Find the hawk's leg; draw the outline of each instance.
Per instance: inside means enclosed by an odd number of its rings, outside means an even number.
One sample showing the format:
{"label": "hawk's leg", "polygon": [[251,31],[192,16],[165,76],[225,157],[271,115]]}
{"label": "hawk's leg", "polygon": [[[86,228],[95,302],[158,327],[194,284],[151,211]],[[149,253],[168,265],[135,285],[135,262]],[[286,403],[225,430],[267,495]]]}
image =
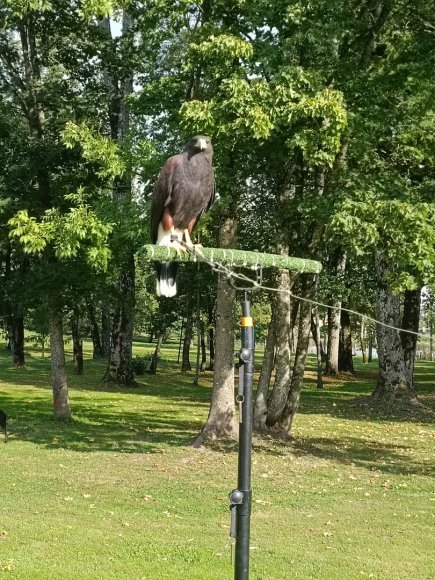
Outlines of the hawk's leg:
{"label": "hawk's leg", "polygon": [[183,233],[184,233],[185,242],[187,246],[193,250],[197,250],[200,254],[200,251],[203,246],[200,244],[193,244],[192,239],[191,241],[189,230],[187,229],[185,229]]}
{"label": "hawk's leg", "polygon": [[173,247],[176,251],[178,256],[180,256],[182,252],[186,252],[187,250],[186,249],[181,243],[182,240],[180,240],[179,234],[175,229],[173,226],[171,229],[171,247]]}
{"label": "hawk's leg", "polygon": [[184,229],[183,233],[185,240],[186,245],[190,247],[193,247],[193,243],[190,237],[190,234],[188,228]]}

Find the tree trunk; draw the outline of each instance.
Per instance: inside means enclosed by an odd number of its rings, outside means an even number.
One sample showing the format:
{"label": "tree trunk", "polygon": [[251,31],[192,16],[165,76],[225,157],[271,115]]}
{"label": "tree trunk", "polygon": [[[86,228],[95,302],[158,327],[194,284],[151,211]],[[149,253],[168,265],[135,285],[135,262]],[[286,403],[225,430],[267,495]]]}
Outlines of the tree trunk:
{"label": "tree trunk", "polygon": [[278,288],[284,291],[277,292],[274,309],[276,310],[275,341],[275,380],[272,392],[267,403],[267,413],[266,422],[267,426],[273,426],[279,419],[283,411],[290,385],[290,341],[292,326],[291,327],[290,304],[290,294],[285,291],[290,291],[291,287],[290,271],[285,270],[278,271]]}
{"label": "tree trunk", "polygon": [[214,311],[209,302],[208,307],[208,335],[209,357],[209,363],[208,370],[214,370],[215,350],[215,322]]}
{"label": "tree trunk", "polygon": [[134,257],[132,252],[129,257],[130,265],[130,270],[126,268],[119,280],[119,302],[115,310],[113,321],[110,356],[108,365],[104,379],[105,383],[123,386],[136,386],[132,364],[132,349],[135,299],[135,274]]}
{"label": "tree trunk", "polygon": [[78,374],[83,374],[84,365],[83,356],[83,344],[82,339],[80,335],[80,317],[79,312],[75,310],[72,315],[70,320],[71,326],[73,346],[73,352],[74,372]]}
{"label": "tree trunk", "polygon": [[[400,334],[397,330],[378,324],[378,352],[379,370],[377,386],[371,396],[372,401],[388,406],[408,407],[420,404],[413,386],[409,363],[405,363],[404,351]],[[389,272],[388,265],[383,255],[379,251],[376,261],[377,281],[378,321],[391,326],[400,327],[402,322],[400,315],[400,298],[390,292],[387,280]]]}
{"label": "tree trunk", "polygon": [[[135,268],[133,251],[131,247],[121,248],[118,258],[120,266],[120,271],[118,279],[118,293],[113,322],[111,346],[108,367],[104,378],[104,382],[125,386],[135,386],[132,364],[132,350],[135,298]],[[121,146],[126,143],[129,135],[130,119],[128,97],[133,93],[133,72],[127,69],[129,62],[122,71],[113,71],[105,70],[105,78],[108,100],[112,137]],[[122,176],[116,179],[113,188],[113,197],[115,201],[131,200],[131,194],[132,176],[131,167],[127,166]],[[131,33],[134,22],[133,17],[128,8],[123,8],[122,37],[126,43],[131,40]],[[106,17],[99,23],[111,41],[110,30],[110,21]],[[123,80],[117,81],[121,75]]]}
{"label": "tree trunk", "polygon": [[13,314],[6,317],[8,337],[13,364],[16,367],[25,367],[24,341],[24,317],[21,315],[15,315]]}
{"label": "tree trunk", "polygon": [[101,334],[102,352],[103,356],[107,357],[110,356],[110,319],[111,319],[110,315],[110,311],[103,303],[101,315],[102,316],[101,321],[102,329]]}
{"label": "tree trunk", "polygon": [[53,407],[55,416],[60,419],[68,421],[71,417],[71,412],[68,394],[68,388],[65,361],[62,314],[60,309],[57,309],[51,302],[48,306],[49,329],[50,341],[52,380],[53,400]]}
{"label": "tree trunk", "polygon": [[101,342],[99,325],[97,321],[95,307],[93,303],[89,302],[87,305],[87,309],[90,323],[91,327],[91,334],[93,345],[93,359],[99,358],[103,356],[102,340]]}
{"label": "tree trunk", "polygon": [[434,329],[433,327],[434,317],[433,300],[432,293],[430,297],[429,308],[429,359],[432,363],[435,359],[434,356],[433,335]]}
{"label": "tree trunk", "polygon": [[353,355],[352,339],[350,313],[344,310],[341,310],[341,323],[339,349],[339,355],[338,368],[340,372],[348,372],[354,374]]}
{"label": "tree trunk", "polygon": [[367,347],[366,337],[365,335],[366,331],[366,327],[364,317],[361,321],[360,334],[360,339],[362,355],[363,363],[366,364],[367,362],[367,353],[366,355]]}
{"label": "tree trunk", "polygon": [[[238,427],[235,417],[234,386],[234,320],[235,290],[222,275],[219,274],[217,296],[216,327],[216,339],[217,349],[216,354],[211,405],[207,421],[200,434],[192,444],[196,447],[202,446],[206,441],[224,438],[236,438]],[[236,221],[234,216],[226,216],[222,223],[220,231],[220,247],[225,248],[234,247],[236,230]]]}
{"label": "tree trunk", "polygon": [[193,328],[193,319],[190,304],[189,302],[184,336],[182,355],[182,372],[191,371],[190,354],[190,350],[192,338]]}
{"label": "tree trunk", "polygon": [[320,332],[320,318],[318,312],[318,307],[314,307],[314,312],[311,317],[311,329],[316,348],[316,352],[317,372],[316,384],[317,388],[322,389],[324,388],[323,378],[322,371],[322,348]]}
{"label": "tree trunk", "polygon": [[206,350],[205,333],[205,327],[204,322],[201,318],[200,323],[200,338],[201,356],[201,360],[200,371],[203,372],[206,370],[207,356]]}
{"label": "tree trunk", "polygon": [[[193,385],[197,386],[199,383],[200,361],[201,355],[201,315],[200,304],[199,281],[199,274],[197,277],[196,316],[196,327],[197,347],[196,356],[195,375]],[[197,271],[199,273],[199,263]]]}
{"label": "tree trunk", "polygon": [[371,363],[373,360],[373,352],[375,337],[375,332],[371,326],[369,326],[368,329],[368,363]]}
{"label": "tree trunk", "polygon": [[[406,330],[410,330],[411,332],[418,333],[419,327],[421,300],[421,288],[410,291],[405,291],[403,307],[403,313],[401,327]],[[407,375],[407,382],[414,388],[414,371],[416,351],[417,341],[417,335],[403,332],[401,334],[401,342],[403,350],[404,358],[405,371]]]}
{"label": "tree trunk", "polygon": [[[325,375],[332,376],[336,376],[339,372],[339,366],[338,362],[339,356],[340,320],[341,316],[341,297],[333,301],[333,308],[328,309],[328,335],[327,358],[325,369]],[[337,278],[341,278],[344,274],[346,263],[346,254],[339,257],[336,268],[336,274]]]}
{"label": "tree trunk", "polygon": [[[298,410],[304,375],[306,357],[308,352],[311,322],[311,303],[303,301],[300,306],[300,311],[297,343],[290,387],[284,409],[280,418],[280,426],[284,437],[290,436],[294,418]],[[304,291],[303,295],[307,298],[312,299],[314,286],[314,281],[304,280]]]}
{"label": "tree trunk", "polygon": [[151,361],[150,366],[147,372],[150,374],[156,374],[157,372],[157,367],[160,356],[161,347],[165,330],[163,329],[157,336],[157,340],[156,347],[153,354]]}
{"label": "tree trunk", "polygon": [[274,313],[276,312],[274,309],[270,320],[260,375],[257,390],[254,410],[253,425],[254,430],[258,432],[264,432],[266,428],[267,406],[267,394],[268,392],[275,359],[275,322],[276,322]]}

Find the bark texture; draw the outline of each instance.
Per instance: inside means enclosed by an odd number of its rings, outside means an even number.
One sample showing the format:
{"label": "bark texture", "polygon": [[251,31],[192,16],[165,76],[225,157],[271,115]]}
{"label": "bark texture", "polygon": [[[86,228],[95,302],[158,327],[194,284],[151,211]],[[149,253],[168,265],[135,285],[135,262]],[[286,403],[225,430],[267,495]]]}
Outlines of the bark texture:
{"label": "bark texture", "polygon": [[316,384],[317,388],[322,389],[324,386],[323,382],[322,365],[322,356],[323,356],[321,340],[320,329],[320,319],[317,306],[313,308],[314,312],[311,316],[311,329],[316,348],[316,352],[317,372]]}
{"label": "bark texture", "polygon": [[116,308],[113,319],[110,356],[106,373],[104,378],[104,382],[124,386],[135,386],[135,384],[132,362],[132,349],[135,299],[135,282],[134,261],[133,254],[130,257],[130,270],[125,269],[119,280],[121,298]]}
{"label": "bark texture", "polygon": [[186,322],[183,342],[182,357],[182,372],[191,371],[190,353],[193,331],[193,318],[191,308],[189,303],[188,306],[188,310]]}
{"label": "bark texture", "polygon": [[339,372],[348,372],[354,374],[352,337],[350,314],[346,310],[341,310],[340,334],[339,349],[339,355],[338,366]]}
{"label": "bark texture", "polygon": [[[332,308],[328,309],[328,335],[327,358],[325,369],[325,375],[336,376],[339,372],[339,348],[340,330],[341,308],[341,299],[339,298],[333,301]],[[336,267],[336,274],[337,278],[342,277],[344,273],[346,264],[346,256],[342,255],[338,259]]]}
{"label": "bark texture", "polygon": [[286,270],[279,270],[277,278],[277,286],[284,291],[277,293],[274,308],[276,312],[275,341],[275,379],[273,389],[267,404],[267,413],[266,422],[267,426],[273,426],[279,420],[285,404],[290,384],[290,360],[291,356],[290,341],[292,331],[291,322],[290,296],[288,292],[291,287],[291,282],[290,273]]}
{"label": "bark texture", "polygon": [[[201,446],[209,440],[229,438],[236,438],[238,431],[238,427],[235,416],[234,383],[234,320],[235,290],[222,275],[219,275],[217,295],[216,326],[216,343],[217,347],[215,360],[212,399],[207,421],[200,434],[192,444],[196,447]],[[221,226],[220,235],[220,247],[226,248],[234,246],[236,231],[236,219],[232,216],[226,216]]]}
{"label": "bark texture", "polygon": [[65,358],[63,334],[63,323],[61,310],[50,303],[48,310],[50,343],[51,359],[52,380],[53,402],[53,407],[55,416],[60,419],[68,421],[71,417],[71,412],[68,393],[68,387],[65,363]]}
{"label": "bark texture", "polygon": [[157,372],[157,368],[160,357],[160,353],[162,344],[163,342],[164,330],[158,334],[157,339],[156,348],[155,348],[151,361],[150,366],[147,372],[150,374],[156,374]]}
{"label": "bark texture", "polygon": [[[291,380],[290,387],[284,409],[280,418],[280,426],[284,437],[290,436],[294,418],[298,410],[304,374],[306,357],[308,352],[308,348],[311,328],[311,303],[303,301],[300,306],[300,311],[297,344]],[[313,298],[314,281],[310,280],[304,280],[303,289],[303,296],[309,299]]]}
{"label": "bark texture", "polygon": [[[135,267],[133,251],[129,246],[121,249],[117,258],[119,266],[117,302],[114,313],[113,320],[109,360],[104,382],[124,386],[135,386],[132,362],[132,348],[135,300]],[[121,61],[117,57],[113,60],[119,63],[119,70],[108,67],[104,70],[104,79],[106,87],[109,118],[112,138],[118,142],[121,146],[125,144],[129,136],[130,116],[128,98],[133,93],[133,73],[130,62]],[[131,167],[127,167],[122,176],[116,179],[113,188],[113,197],[115,201],[131,200],[131,194],[132,176]],[[128,8],[124,8],[122,20],[122,37],[125,43],[133,42],[133,16]],[[103,18],[99,23],[101,28],[105,33],[112,44],[113,52],[116,53],[115,43],[112,42],[109,18]]]}
{"label": "bark texture", "polygon": [[[406,407],[420,404],[413,386],[413,368],[415,356],[415,346],[412,341],[402,337],[397,330],[380,325],[378,325],[378,348],[379,370],[377,385],[371,397],[372,401],[388,406]],[[417,306],[419,299],[416,295],[408,297],[408,320],[401,321],[400,297],[391,293],[387,280],[389,272],[388,265],[382,253],[378,252],[376,261],[377,281],[378,319],[385,324],[396,327],[401,327],[403,323],[413,326],[418,325],[419,308]],[[406,343],[404,348],[402,339]]]}
{"label": "bark texture", "polygon": [[270,321],[266,341],[262,365],[258,384],[254,409],[253,426],[254,430],[258,432],[262,432],[266,430],[267,404],[267,396],[275,361],[275,318],[273,311]]}
{"label": "bark texture", "polygon": [[21,367],[25,366],[24,339],[24,317],[20,314],[14,314],[6,316],[6,321],[9,345],[14,367]]}
{"label": "bark texture", "polygon": [[88,314],[91,330],[91,334],[93,345],[93,359],[99,358],[103,356],[103,350],[101,338],[99,325],[97,319],[96,310],[95,306],[92,302],[88,302],[87,307]]}
{"label": "bark texture", "polygon": [[208,306],[208,337],[209,359],[209,363],[208,370],[214,370],[215,350],[215,311],[209,301]]}
{"label": "bark texture", "polygon": [[103,356],[110,356],[110,334],[111,334],[110,330],[111,320],[110,311],[107,307],[103,305],[102,308],[101,324],[102,330],[101,334],[102,348],[102,352]]}
{"label": "bark texture", "polygon": [[84,367],[83,350],[83,344],[81,336],[80,325],[80,316],[78,311],[74,311],[72,315],[70,320],[71,326],[73,346],[73,354],[74,372],[78,374],[83,374]]}
{"label": "bark texture", "polygon": [[206,348],[205,335],[205,327],[204,322],[201,318],[200,323],[200,338],[201,356],[201,360],[200,371],[203,372],[206,370],[207,358]]}

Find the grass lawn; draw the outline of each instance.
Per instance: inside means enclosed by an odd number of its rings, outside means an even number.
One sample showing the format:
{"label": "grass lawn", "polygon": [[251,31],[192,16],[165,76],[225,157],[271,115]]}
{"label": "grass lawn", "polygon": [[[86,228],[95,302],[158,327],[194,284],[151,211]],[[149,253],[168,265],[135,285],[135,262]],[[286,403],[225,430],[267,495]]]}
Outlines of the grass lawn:
{"label": "grass lawn", "polygon": [[[10,415],[10,438],[7,446],[0,442],[0,577],[15,579],[186,579],[220,580],[233,578],[228,532],[229,524],[228,494],[236,485],[236,446],[229,444],[201,451],[188,447],[207,417],[212,375],[202,375],[199,387],[192,387],[193,374],[181,374],[175,364],[177,345],[165,348],[158,376],[138,376],[139,388],[117,390],[100,386],[105,363],[90,360],[89,344],[83,377],[70,374],[70,397],[75,421],[64,425],[52,418],[49,360],[30,350],[25,369],[12,369],[7,351],[0,351],[0,407]],[[399,415],[389,417],[351,405],[352,398],[372,391],[376,366],[357,364],[357,376],[329,382],[323,391],[316,390],[312,371],[307,373],[300,413],[296,420],[295,441],[283,444],[270,438],[255,439],[253,455],[253,504],[251,546],[251,579],[435,579],[433,417],[429,412],[417,416]],[[417,387],[423,403],[434,406],[435,364],[421,362],[417,367]],[[135,354],[151,353],[152,345],[136,342]]]}

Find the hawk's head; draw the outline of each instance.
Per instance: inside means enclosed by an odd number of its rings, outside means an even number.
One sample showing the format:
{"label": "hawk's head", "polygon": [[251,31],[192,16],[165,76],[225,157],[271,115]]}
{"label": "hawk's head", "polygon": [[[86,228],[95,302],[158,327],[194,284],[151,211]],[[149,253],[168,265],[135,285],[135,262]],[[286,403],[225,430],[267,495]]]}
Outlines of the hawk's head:
{"label": "hawk's head", "polygon": [[210,137],[201,135],[197,135],[193,137],[186,143],[185,150],[192,154],[203,152],[209,156],[213,155],[213,149]]}

